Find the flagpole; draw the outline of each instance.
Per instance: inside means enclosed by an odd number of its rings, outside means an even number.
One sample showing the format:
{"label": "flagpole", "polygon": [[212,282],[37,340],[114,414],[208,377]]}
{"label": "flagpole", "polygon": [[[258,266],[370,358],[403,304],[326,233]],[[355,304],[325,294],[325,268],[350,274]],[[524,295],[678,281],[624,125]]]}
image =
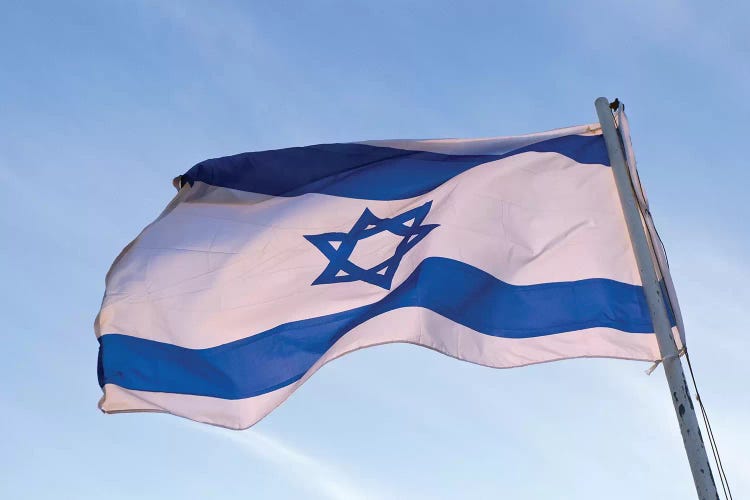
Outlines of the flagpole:
{"label": "flagpole", "polygon": [[674,340],[671,326],[645,230],[635,196],[621,141],[608,100],[603,96],[594,101],[630,236],[662,359],[664,369],[698,496],[702,500],[713,500],[719,498],[691,397],[685,378],[677,348]]}

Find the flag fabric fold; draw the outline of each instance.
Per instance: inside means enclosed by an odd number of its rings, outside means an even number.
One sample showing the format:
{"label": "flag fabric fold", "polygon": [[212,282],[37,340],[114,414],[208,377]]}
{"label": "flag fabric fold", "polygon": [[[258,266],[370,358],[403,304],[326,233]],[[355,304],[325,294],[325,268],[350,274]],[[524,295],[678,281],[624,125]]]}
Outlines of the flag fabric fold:
{"label": "flag fabric fold", "polygon": [[234,429],[250,427],[274,409],[325,363],[356,349],[400,341],[423,346],[463,360],[501,369],[575,357],[606,357],[651,361],[660,357],[605,146],[597,124],[523,136],[485,139],[403,140],[321,145],[242,154],[200,162],[181,177],[182,187],[167,209],[120,254],[107,276],[105,297],[94,327],[100,343],[99,380],[104,392],[99,408],[107,412],[160,411]]}

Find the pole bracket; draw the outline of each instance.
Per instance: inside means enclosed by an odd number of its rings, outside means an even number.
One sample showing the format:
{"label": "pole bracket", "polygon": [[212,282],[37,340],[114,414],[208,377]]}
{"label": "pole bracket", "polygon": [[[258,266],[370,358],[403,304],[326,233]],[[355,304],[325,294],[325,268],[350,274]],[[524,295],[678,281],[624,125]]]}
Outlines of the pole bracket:
{"label": "pole bracket", "polygon": [[681,357],[686,353],[686,347],[683,347],[675,354],[668,355],[662,358],[655,361],[652,366],[645,370],[646,375],[651,375],[660,364],[669,359],[673,359]]}

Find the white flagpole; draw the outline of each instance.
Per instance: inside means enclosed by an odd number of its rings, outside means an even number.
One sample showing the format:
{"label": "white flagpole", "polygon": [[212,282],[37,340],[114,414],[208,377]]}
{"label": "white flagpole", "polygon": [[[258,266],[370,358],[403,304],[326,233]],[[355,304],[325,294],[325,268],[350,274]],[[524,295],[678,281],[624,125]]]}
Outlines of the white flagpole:
{"label": "white flagpole", "polygon": [[718,500],[718,495],[692,401],[683,371],[668,315],[642,219],[635,196],[621,141],[608,100],[604,96],[595,100],[595,105],[602,131],[630,236],[663,362],[664,369],[698,496],[702,500]]}

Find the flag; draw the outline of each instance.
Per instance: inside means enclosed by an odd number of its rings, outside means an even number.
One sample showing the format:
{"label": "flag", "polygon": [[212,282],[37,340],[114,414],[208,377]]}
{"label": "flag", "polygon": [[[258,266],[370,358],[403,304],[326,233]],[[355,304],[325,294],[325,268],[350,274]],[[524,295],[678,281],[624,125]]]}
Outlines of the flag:
{"label": "flag", "polygon": [[656,361],[660,356],[601,130],[597,124],[521,136],[479,139],[392,140],[329,144],[239,154],[200,162],[179,178],[179,192],[162,214],[120,253],[107,275],[105,297],[94,327],[100,344],[98,374],[104,393],[99,406],[105,412],[160,411],[234,429],[247,428],[268,414],[327,362],[360,348],[394,342],[413,343],[464,360],[492,367],[506,368],[577,357],[603,357]]}

